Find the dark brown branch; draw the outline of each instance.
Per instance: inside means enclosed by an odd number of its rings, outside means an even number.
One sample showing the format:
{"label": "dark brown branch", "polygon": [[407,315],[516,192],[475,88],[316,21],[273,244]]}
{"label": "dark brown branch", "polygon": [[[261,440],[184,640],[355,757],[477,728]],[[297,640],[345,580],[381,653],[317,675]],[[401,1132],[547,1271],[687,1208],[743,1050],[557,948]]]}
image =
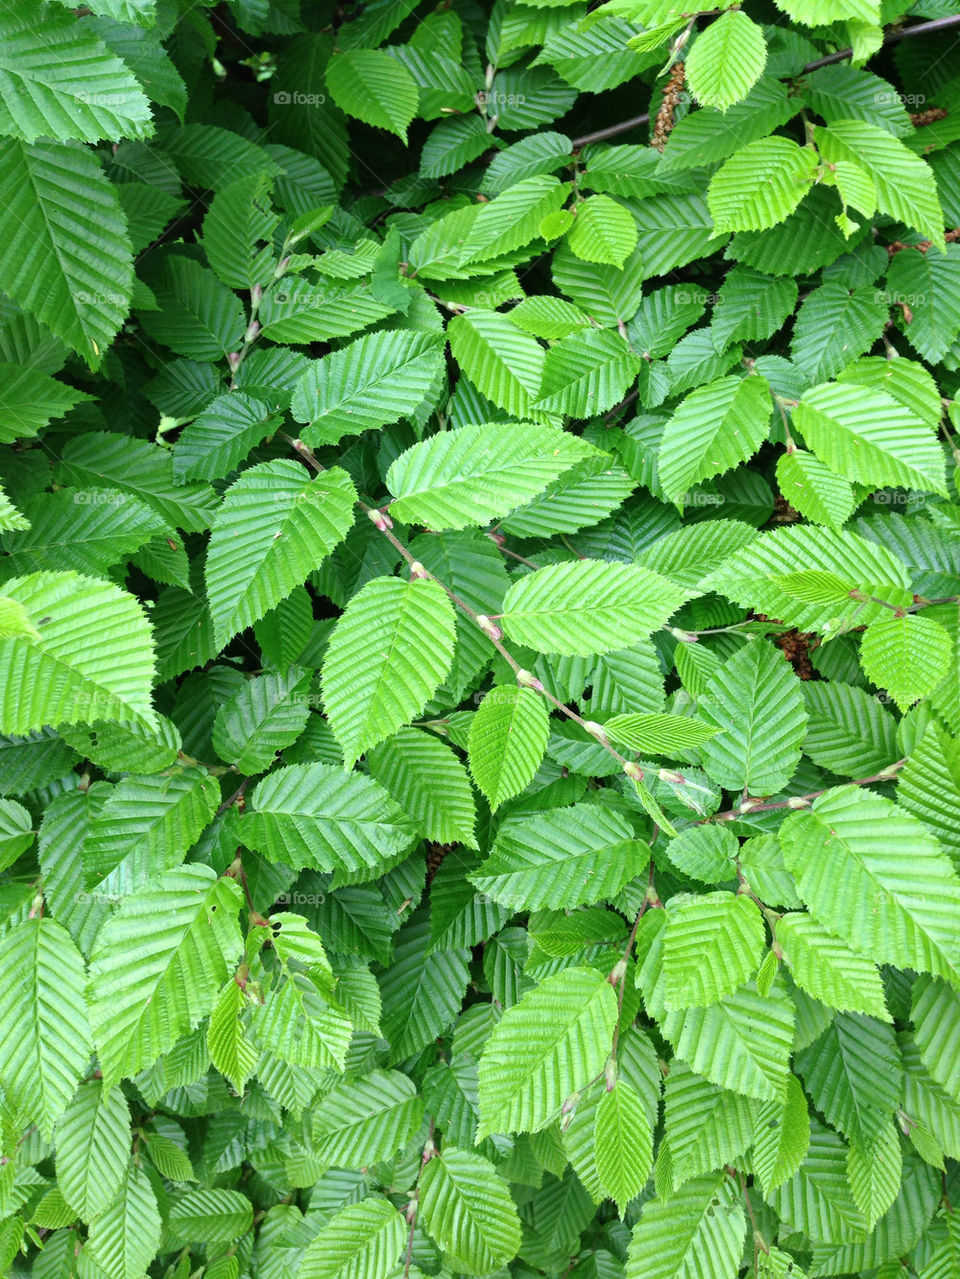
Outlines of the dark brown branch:
{"label": "dark brown branch", "polygon": [[[645,113],[573,139],[574,149],[593,143],[604,141],[650,123],[650,114]],[[909,37],[928,34],[960,25],[960,13],[889,32],[882,41],[884,47]],[[847,48],[807,63],[798,74],[803,75],[825,66],[844,61],[852,56],[853,48]]]}

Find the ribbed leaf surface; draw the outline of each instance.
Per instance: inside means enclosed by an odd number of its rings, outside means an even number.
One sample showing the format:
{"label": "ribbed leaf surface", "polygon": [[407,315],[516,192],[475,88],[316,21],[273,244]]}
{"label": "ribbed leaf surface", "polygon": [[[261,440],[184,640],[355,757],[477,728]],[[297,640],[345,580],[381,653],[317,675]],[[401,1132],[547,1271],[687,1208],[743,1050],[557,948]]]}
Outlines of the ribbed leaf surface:
{"label": "ribbed leaf surface", "polygon": [[379,978],[384,1009],[383,1034],[391,1044],[391,1061],[402,1061],[422,1050],[452,1025],[460,1009],[469,979],[468,949],[430,950],[430,924],[418,918],[402,930],[396,941],[392,964]]}
{"label": "ribbed leaf surface", "polygon": [[861,1014],[839,1013],[821,1036],[795,1056],[795,1067],[816,1107],[834,1128],[862,1146],[869,1146],[891,1119],[900,1097],[902,1074],[893,1028]]}
{"label": "ribbed leaf surface", "polygon": [[494,811],[507,800],[520,793],[533,778],[543,758],[549,735],[549,717],[545,702],[534,690],[513,685],[494,686],[485,696],[471,722],[468,743],[469,766],[473,780],[486,797]]}
{"label": "ribbed leaf surface", "polygon": [[840,775],[869,774],[881,771],[897,761],[899,755],[894,718],[879,700],[858,687],[836,680],[804,682],[803,690],[808,716],[807,730],[802,749],[815,763]]}
{"label": "ribbed leaf surface", "polygon": [[363,752],[378,744],[419,713],[450,671],[456,639],[454,609],[440,586],[431,580],[376,577],[353,596],[333,631],[322,669],[323,698],[329,722],[344,752],[346,766],[351,766]]}
{"label": "ribbed leaf surface", "polygon": [[0,1082],[8,1102],[25,1123],[35,1124],[46,1141],[51,1139],[56,1122],[66,1109],[89,1060],[92,1043],[84,992],[85,978],[83,959],[65,928],[48,918],[32,918],[17,924],[0,939]]}
{"label": "ribbed leaf surface", "polygon": [[629,212],[624,206],[604,193],[587,197],[575,207],[576,221],[567,236],[567,243],[576,255],[586,261],[610,265],[621,268],[636,246],[638,235],[637,225]]}
{"label": "ribbed leaf surface", "polygon": [[91,1223],[86,1246],[95,1263],[109,1279],[130,1279],[143,1274],[158,1250],[161,1238],[161,1218],[153,1186],[144,1169],[131,1163],[119,1197],[109,1209]]}
{"label": "ribbed leaf surface", "polygon": [[270,672],[246,681],[233,697],[219,707],[213,726],[212,743],[220,758],[235,767],[242,775],[252,775],[263,771],[273,762],[280,751],[294,742],[306,726],[310,713],[309,691],[310,671],[291,665],[284,673]]}
{"label": "ribbed leaf surface", "polygon": [[917,819],[896,807],[890,801],[854,786],[836,787],[814,803],[812,810],[789,815],[779,831],[785,861],[814,917],[856,949],[880,963],[891,963],[960,981],[960,946],[954,922],[960,903],[960,880],[934,837]]}
{"label": "ribbed leaf surface", "polygon": [[415,822],[425,838],[442,843],[462,843],[469,847],[477,847],[474,833],[475,803],[466,769],[451,748],[438,738],[419,729],[403,728],[369,753],[367,763],[370,773],[396,800]]}
{"label": "ribbed leaf surface", "polygon": [[739,1272],[746,1225],[745,1213],[730,1181],[721,1174],[714,1173],[691,1180],[667,1200],[657,1199],[647,1203],[633,1232],[627,1260],[627,1279],[704,1279],[735,1279]]}
{"label": "ribbed leaf surface", "polygon": [[[577,418],[586,418],[610,409],[624,397],[639,372],[641,361],[620,335],[601,329],[591,329],[576,332],[554,343],[548,351],[543,370],[543,379],[535,406],[538,411],[558,413]],[[632,219],[624,212],[633,227]],[[599,195],[593,199],[607,199]]]}
{"label": "ribbed leaf surface", "polygon": [[0,132],[31,143],[39,139],[79,139],[86,142],[147,137],[153,132],[153,124],[148,101],[129,68],[97,37],[91,24],[76,22],[71,14],[56,7],[39,6],[32,11],[5,14],[0,24]]}
{"label": "ribbed leaf surface", "polygon": [[663,959],[666,1007],[670,1010],[715,1003],[751,978],[759,965],[764,941],[763,920],[757,907],[748,897],[727,892],[717,892],[694,896],[682,896],[668,904]]}
{"label": "ribbed leaf surface", "polygon": [[[157,722],[149,699],[154,670],[153,639],[140,602],[111,584],[71,572],[44,572],[6,582],[2,594],[23,607],[34,628],[32,634],[0,639],[0,730],[18,735],[50,725],[110,719],[122,722],[141,721],[153,726]],[[42,622],[42,631],[33,624]]]}
{"label": "ribbed leaf surface", "polygon": [[699,1073],[719,1085],[761,1100],[774,1100],[783,1096],[793,1044],[794,1008],[789,999],[775,991],[763,998],[750,984],[706,1008],[695,1007],[669,1014],[664,1024],[664,1032],[674,1045],[675,1051]]}
{"label": "ribbed leaf surface", "polygon": [[900,709],[905,710],[916,700],[933,692],[950,672],[953,656],[953,646],[949,632],[934,619],[917,614],[896,616],[888,612],[887,616],[876,619],[867,628],[860,645],[860,659],[863,670],[871,682],[887,690]]}
{"label": "ribbed leaf surface", "polygon": [[228,489],[215,519],[206,561],[206,584],[216,643],[221,647],[234,635],[260,619],[306,579],[343,538],[354,522],[354,487],[346,473],[337,467],[311,479],[299,462],[283,459],[251,467]]}
{"label": "ribbed leaf surface", "polygon": [[174,1242],[181,1246],[188,1243],[232,1242],[251,1229],[253,1213],[249,1199],[238,1191],[220,1188],[200,1188],[188,1192],[171,1205],[166,1225]]}
{"label": "ribbed leaf surface", "polygon": [[957,827],[956,815],[960,808],[960,746],[935,721],[930,724],[911,750],[905,767],[899,777],[897,788],[897,803],[922,820],[937,837],[956,865],[960,864],[960,831]]}
{"label": "ribbed leaf surface", "polygon": [[597,1172],[606,1195],[614,1201],[622,1217],[627,1205],[642,1190],[648,1179],[653,1163],[653,1137],[643,1101],[634,1088],[621,1078],[612,1090],[603,1093],[597,1106],[594,1135]]}
{"label": "ribbed leaf surface", "polygon": [[869,349],[878,338],[888,318],[888,306],[883,294],[874,288],[866,287],[851,291],[844,285],[830,281],[809,294],[801,305],[796,317],[791,348],[792,359],[813,382],[820,382],[832,377]]}
{"label": "ribbed leaf surface", "polygon": [[884,392],[846,383],[832,383],[818,386],[806,392],[793,414],[794,423],[808,445],[829,468],[845,478],[877,486],[897,485],[944,493],[944,458],[934,432],[927,424]]}
{"label": "ribbed leaf surface", "polygon": [[960,247],[948,243],[945,253],[927,254],[916,252],[898,253],[892,258],[887,276],[887,287],[892,300],[905,303],[909,310],[909,323],[904,313],[904,330],[911,345],[924,359],[934,364],[942,360],[960,331]]}
{"label": "ribbed leaf surface", "polygon": [[624,648],[664,624],[684,599],[684,592],[670,581],[649,570],[636,566],[587,559],[545,567],[515,581],[504,597],[502,617],[505,630],[511,638],[541,652],[575,656],[587,656]]}
{"label": "ribbed leaf surface", "polygon": [[863,1213],[868,1229],[872,1230],[877,1221],[892,1205],[900,1190],[903,1169],[900,1137],[896,1126],[892,1120],[881,1128],[867,1147],[852,1141],[847,1158],[847,1173],[853,1198]]}
{"label": "ribbed leaf surface", "polygon": [[392,1157],[405,1148],[420,1127],[423,1114],[423,1104],[412,1081],[398,1071],[378,1071],[357,1079],[347,1078],[324,1097],[312,1117],[315,1151],[326,1163],[343,1168],[362,1168]]}
{"label": "ribbed leaf surface", "polygon": [[914,1037],[924,1066],[934,1080],[951,1096],[960,1100],[960,1067],[955,1050],[956,1035],[960,1032],[960,1000],[956,991],[941,980],[922,976],[916,981],[912,994],[911,1018],[914,1026]]}
{"label": "ribbed leaf surface", "polygon": [[711,180],[708,196],[710,210],[717,232],[758,231],[775,226],[793,212],[813,182],[817,165],[817,156],[811,149],[802,147],[790,139],[777,136],[751,142],[729,158]]}
{"label": "ribbed leaf surface", "polygon": [[129,899],[106,921],[97,938],[90,966],[90,1013],[105,1087],[150,1065],[209,1014],[231,963],[237,963],[242,952],[242,941],[236,918],[243,898],[238,884],[199,864],[168,871]]}
{"label": "ribbed leaf surface", "polygon": [[178,481],[202,478],[210,480],[228,475],[247,457],[252,449],[277,428],[279,420],[265,401],[242,391],[233,391],[219,396],[210,404],[181,432],[173,451],[173,472]]}
{"label": "ribbed leaf surface", "polygon": [[592,968],[572,967],[542,981],[504,1014],[485,1045],[479,1069],[480,1136],[496,1132],[536,1131],[547,1126],[559,1113],[567,1098],[583,1087],[599,1073],[608,1057],[617,1009],[616,993],[603,975]]}
{"label": "ribbed leaf surface", "polygon": [[435,530],[464,528],[471,524],[484,524],[539,495],[547,485],[594,451],[578,438],[545,426],[515,423],[472,424],[450,432],[441,432],[407,450],[391,464],[387,477],[388,488],[396,495],[390,505],[391,513],[401,520],[423,524]]}
{"label": "ribbed leaf surface", "polygon": [[845,941],[831,934],[809,915],[790,911],[777,922],[776,940],[798,986],[833,1009],[865,1013],[889,1022],[890,1016],[886,1008],[881,980],[875,965],[868,959],[850,948]]}
{"label": "ribbed leaf surface", "polygon": [[658,453],[658,473],[663,493],[671,500],[680,500],[691,485],[721,473],[752,456],[766,438],[772,409],[769,387],[765,379],[759,376],[741,378],[731,375],[692,392],[677,409],[665,428]]}
{"label": "ribbed leaf surface", "polygon": [[704,720],[720,731],[700,746],[702,764],[711,779],[729,790],[746,789],[754,795],[774,794],[786,785],[798,765],[807,721],[802,685],[782,654],[767,640],[756,640],[741,648],[719,668],[708,682],[698,703]]}
{"label": "ribbed leaf surface", "polygon": [[498,1268],[514,1257],[520,1246],[520,1221],[508,1188],[488,1160],[475,1153],[446,1147],[441,1154],[428,1162],[421,1177],[419,1213],[428,1232],[437,1242],[457,1269],[472,1274],[485,1274]]}
{"label": "ribbed leaf surface", "polygon": [[407,1231],[403,1218],[394,1206],[382,1198],[368,1198],[340,1209],[324,1226],[304,1252],[296,1279],[390,1279],[406,1241]]}
{"label": "ribbed leaf surface", "polygon": [[137,890],[154,875],[178,865],[212,819],[220,800],[220,790],[215,780],[198,767],[154,776],[124,778],[114,789],[90,826],[82,847],[82,863],[87,885],[110,899],[120,899]]}
{"label": "ribbed leaf surface", "polygon": [[763,72],[767,56],[766,44],[762,30],[743,11],[727,11],[698,38],[687,59],[687,80],[692,92],[702,105],[723,111],[743,99]]}
{"label": "ribbed leaf surface", "polygon": [[131,1138],[129,1107],[119,1086],[105,1092],[100,1080],[90,1080],[79,1087],[73,1099],[58,1121],[55,1134],[57,1180],[65,1198],[87,1223],[101,1214],[117,1199],[130,1159]]}
{"label": "ribbed leaf surface", "polygon": [[665,1135],[669,1151],[673,1187],[678,1188],[692,1177],[700,1176],[733,1161],[752,1145],[759,1103],[716,1085],[696,1074],[683,1062],[675,1061],[665,1082],[664,1091],[664,1113]]}
{"label": "ribbed leaf surface", "polygon": [[628,880],[641,873],[650,861],[648,845],[634,838],[632,826],[619,814],[584,802],[570,807],[511,821],[501,828],[489,856],[470,878],[479,890],[495,900],[520,910],[568,909],[614,897]]}
{"label": "ribbed leaf surface", "polygon": [[758,1114],[751,1155],[752,1165],[761,1190],[768,1195],[794,1176],[806,1157],[810,1143],[810,1121],[808,1113],[808,1102],[798,1079],[792,1074],[787,1077],[785,1098],[763,1103]]}
{"label": "ribbed leaf surface", "polygon": [[479,391],[508,413],[526,416],[539,391],[545,355],[544,349],[530,336],[518,330],[504,314],[477,308],[456,317],[449,323],[447,331],[452,355],[464,373],[475,385]]}
{"label": "ribbed leaf surface", "polygon": [[369,777],[347,773],[327,763],[295,764],[269,773],[252,792],[241,826],[245,843],[275,862],[329,872],[337,869],[371,879],[411,841],[414,832],[406,816],[385,790]]}
{"label": "ribbed leaf surface", "polygon": [[443,368],[442,348],[434,334],[401,330],[368,334],[312,364],[295,389],[290,410],[296,419],[307,424],[302,437],[311,446],[338,442],[343,436],[357,434],[412,416],[430,392]]}
{"label": "ribbed leaf surface", "polygon": [[0,256],[5,292],[82,355],[91,368],[98,366],[125,317],[132,290],[132,254],[119,201],[92,154],[82,147],[48,142],[30,148],[11,138],[0,143],[0,177],[10,196],[0,213]]}

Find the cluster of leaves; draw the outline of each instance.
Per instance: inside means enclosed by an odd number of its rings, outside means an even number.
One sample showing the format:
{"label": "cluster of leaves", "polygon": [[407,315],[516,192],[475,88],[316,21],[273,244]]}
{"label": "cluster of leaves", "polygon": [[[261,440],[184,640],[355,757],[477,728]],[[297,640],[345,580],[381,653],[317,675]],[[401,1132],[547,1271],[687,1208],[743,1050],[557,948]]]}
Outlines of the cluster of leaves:
{"label": "cluster of leaves", "polygon": [[[960,701],[960,399],[960,160],[960,58],[944,0],[759,0],[698,14],[670,0],[342,0],[91,0],[88,8],[15,0],[0,14],[0,530],[0,1272],[43,1279],[507,1279],[803,1279],[807,1276],[956,1279],[960,1268]],[[656,126],[619,123],[641,102]]]}

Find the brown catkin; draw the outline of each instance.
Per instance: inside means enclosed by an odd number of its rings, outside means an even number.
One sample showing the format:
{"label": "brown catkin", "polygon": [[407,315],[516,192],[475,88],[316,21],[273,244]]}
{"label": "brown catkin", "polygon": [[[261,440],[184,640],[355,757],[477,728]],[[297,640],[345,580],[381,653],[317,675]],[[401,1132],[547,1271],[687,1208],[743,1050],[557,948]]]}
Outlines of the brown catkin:
{"label": "brown catkin", "polygon": [[654,124],[650,145],[659,151],[663,151],[674,124],[674,115],[682,93],[685,81],[685,64],[678,60],[674,65],[664,90],[663,99]]}

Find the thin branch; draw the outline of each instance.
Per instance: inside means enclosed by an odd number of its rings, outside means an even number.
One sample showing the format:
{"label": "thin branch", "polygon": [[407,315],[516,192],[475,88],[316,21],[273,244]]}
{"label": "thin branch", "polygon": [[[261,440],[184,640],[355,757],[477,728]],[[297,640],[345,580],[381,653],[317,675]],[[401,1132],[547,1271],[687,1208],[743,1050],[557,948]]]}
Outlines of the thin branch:
{"label": "thin branch", "polygon": [[[747,797],[738,808],[726,810],[698,820],[694,825],[720,821],[733,821],[752,813],[785,809],[799,809],[808,807],[813,800],[827,793],[831,788],[826,788],[780,801],[759,801]],[[899,760],[878,773],[846,783],[858,786],[863,786],[879,782],[893,781],[907,762],[905,758]]]}
{"label": "thin branch", "polygon": [[[648,112],[573,139],[574,150],[586,145],[604,141],[648,124],[651,118]],[[929,34],[960,25],[960,13],[887,33],[883,41],[883,47],[913,36]],[[798,74],[800,76],[832,64],[845,61],[853,56],[853,48],[846,48],[810,62],[803,66]]]}
{"label": "thin branch", "polygon": [[[427,570],[393,533],[389,516],[378,508],[372,507],[358,499],[357,503],[387,540],[408,564],[416,576],[436,582],[451,600],[487,637],[518,678],[518,683],[539,693],[559,711],[582,727],[609,754],[623,767],[629,763],[610,743],[600,725],[584,719],[575,711],[547,690],[541,682],[526,672],[502,642],[502,633],[492,618],[479,614],[445,583]],[[325,469],[306,445],[300,440],[284,436],[302,459],[316,471],[321,472]]]}

